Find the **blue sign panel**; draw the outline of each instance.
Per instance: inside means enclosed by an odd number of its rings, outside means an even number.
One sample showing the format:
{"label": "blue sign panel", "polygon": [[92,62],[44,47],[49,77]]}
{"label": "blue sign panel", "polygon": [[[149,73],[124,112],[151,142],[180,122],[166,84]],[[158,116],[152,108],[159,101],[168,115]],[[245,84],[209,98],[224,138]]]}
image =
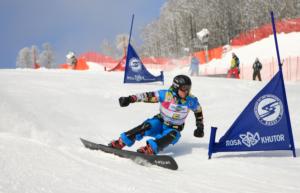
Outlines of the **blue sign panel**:
{"label": "blue sign panel", "polygon": [[159,76],[155,76],[150,73],[145,67],[137,54],[133,48],[129,42],[128,47],[126,62],[124,79],[124,83],[143,83],[154,82],[159,81],[164,82],[164,80],[163,71]]}
{"label": "blue sign panel", "polygon": [[278,71],[276,75],[272,79],[251,101],[235,121],[226,133],[220,139],[218,143],[214,143],[216,128],[212,128],[211,138],[209,148],[209,157],[211,157],[212,153],[220,152],[241,151],[255,151],[278,150],[292,150],[295,157],[295,150],[290,120],[288,113],[283,80],[282,71]]}

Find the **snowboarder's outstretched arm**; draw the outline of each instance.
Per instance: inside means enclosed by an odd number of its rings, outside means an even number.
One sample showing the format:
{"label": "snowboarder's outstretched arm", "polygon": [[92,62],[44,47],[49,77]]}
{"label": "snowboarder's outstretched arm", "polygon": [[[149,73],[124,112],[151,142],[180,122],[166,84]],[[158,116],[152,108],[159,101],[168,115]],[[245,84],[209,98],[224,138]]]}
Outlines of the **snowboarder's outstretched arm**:
{"label": "snowboarder's outstretched arm", "polygon": [[202,137],[204,136],[204,132],[203,115],[202,108],[200,104],[199,103],[197,98],[193,97],[194,98],[194,102],[190,102],[190,103],[195,105],[190,106],[191,109],[194,113],[196,121],[196,129],[194,131],[194,136],[197,137]]}
{"label": "snowboarder's outstretched arm", "polygon": [[125,107],[129,105],[131,103],[138,102],[155,103],[159,102],[159,93],[157,92],[145,92],[143,93],[138,94],[134,95],[131,95],[127,97],[120,97],[119,99],[119,103],[121,107]]}

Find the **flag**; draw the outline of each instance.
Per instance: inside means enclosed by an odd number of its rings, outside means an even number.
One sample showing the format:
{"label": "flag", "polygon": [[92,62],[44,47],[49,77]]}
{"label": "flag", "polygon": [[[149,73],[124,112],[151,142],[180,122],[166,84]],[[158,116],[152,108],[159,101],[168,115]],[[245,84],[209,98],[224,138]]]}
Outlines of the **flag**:
{"label": "flag", "polygon": [[164,82],[164,78],[162,70],[161,73],[159,76],[155,76],[150,73],[145,67],[139,57],[129,42],[128,46],[126,62],[125,69],[124,79],[124,83],[144,83],[160,81]]}
{"label": "flag", "polygon": [[295,149],[290,119],[285,92],[282,70],[279,70],[275,76],[270,81],[250,102],[234,122],[227,132],[220,139],[218,143],[215,143],[216,129],[218,128],[212,127],[209,146],[209,158],[211,158],[212,153],[223,152],[248,151],[286,150],[292,150],[295,158]]}
{"label": "flag", "polygon": [[245,151],[256,151],[279,150],[290,150],[293,152],[293,156],[296,157],[295,147],[293,137],[290,118],[287,101],[281,64],[280,59],[279,48],[277,40],[275,21],[273,12],[271,11],[272,26],[274,37],[279,69],[279,70],[266,86],[254,97],[228,130],[223,137],[221,137],[218,143],[215,143],[216,127],[212,127],[210,138],[208,155],[210,160],[213,153],[222,152]]}

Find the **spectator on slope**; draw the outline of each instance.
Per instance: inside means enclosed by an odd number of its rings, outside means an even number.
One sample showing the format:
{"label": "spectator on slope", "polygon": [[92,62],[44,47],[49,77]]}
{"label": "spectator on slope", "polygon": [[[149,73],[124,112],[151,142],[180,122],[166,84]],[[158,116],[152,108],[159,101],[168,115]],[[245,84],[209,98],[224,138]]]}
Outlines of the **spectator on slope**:
{"label": "spectator on slope", "polygon": [[258,58],[257,57],[253,65],[253,80],[256,80],[256,77],[258,77],[258,80],[261,81],[262,81],[261,77],[261,73],[260,72],[262,68],[262,65]]}
{"label": "spectator on slope", "polygon": [[194,54],[191,59],[190,69],[189,69],[191,77],[192,76],[199,76],[199,66],[200,62],[199,61],[195,56]]}
{"label": "spectator on slope", "polygon": [[240,77],[239,78],[240,70],[239,66],[240,62],[239,59],[236,55],[235,53],[232,53],[231,65],[229,70],[228,73],[227,77],[230,78],[232,77],[237,78],[239,79]]}
{"label": "spectator on slope", "polygon": [[71,65],[72,69],[76,69],[77,65],[77,58],[75,56],[74,52],[71,52],[71,51],[66,55],[67,61],[67,63]]}

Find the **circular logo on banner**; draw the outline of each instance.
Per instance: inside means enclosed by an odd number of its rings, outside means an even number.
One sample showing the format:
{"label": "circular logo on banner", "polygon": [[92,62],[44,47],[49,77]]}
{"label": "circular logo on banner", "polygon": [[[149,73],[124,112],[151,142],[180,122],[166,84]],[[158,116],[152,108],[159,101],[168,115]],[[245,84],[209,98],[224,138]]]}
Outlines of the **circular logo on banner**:
{"label": "circular logo on banner", "polygon": [[129,66],[132,70],[132,71],[137,73],[137,72],[141,71],[142,67],[142,65],[139,59],[137,58],[133,58],[129,60]]}
{"label": "circular logo on banner", "polygon": [[261,97],[256,101],[254,109],[256,117],[259,121],[261,123],[264,125],[268,126],[272,126],[276,124],[281,120],[283,113],[283,106],[281,101],[278,97],[274,95],[269,94]]}

